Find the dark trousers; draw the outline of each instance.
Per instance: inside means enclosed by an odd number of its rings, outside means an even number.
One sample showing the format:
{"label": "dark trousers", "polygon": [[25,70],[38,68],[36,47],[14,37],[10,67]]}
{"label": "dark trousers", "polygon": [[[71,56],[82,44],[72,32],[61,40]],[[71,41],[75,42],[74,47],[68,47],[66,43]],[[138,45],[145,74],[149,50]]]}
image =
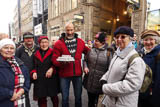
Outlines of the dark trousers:
{"label": "dark trousers", "polygon": [[[43,98],[39,98],[38,101],[38,106],[41,107],[47,107],[47,98],[45,97]],[[55,97],[51,97],[51,100],[53,104],[53,107],[58,107],[59,101],[58,96],[53,96]]]}
{"label": "dark trousers", "polygon": [[26,107],[31,107],[30,103],[29,94],[30,93],[25,93],[25,97],[26,105],[25,103]]}
{"label": "dark trousers", "polygon": [[87,91],[88,95],[88,107],[96,107],[98,100],[99,94],[96,94],[88,92]]}

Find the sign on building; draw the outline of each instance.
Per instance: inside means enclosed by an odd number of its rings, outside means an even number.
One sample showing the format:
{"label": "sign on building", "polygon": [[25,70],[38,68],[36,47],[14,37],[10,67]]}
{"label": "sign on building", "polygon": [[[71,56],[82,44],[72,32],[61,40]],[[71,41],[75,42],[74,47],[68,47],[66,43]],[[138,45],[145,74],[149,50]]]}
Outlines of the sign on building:
{"label": "sign on building", "polygon": [[43,33],[42,24],[42,23],[39,24],[34,27],[34,35],[36,35],[34,36],[39,35]]}

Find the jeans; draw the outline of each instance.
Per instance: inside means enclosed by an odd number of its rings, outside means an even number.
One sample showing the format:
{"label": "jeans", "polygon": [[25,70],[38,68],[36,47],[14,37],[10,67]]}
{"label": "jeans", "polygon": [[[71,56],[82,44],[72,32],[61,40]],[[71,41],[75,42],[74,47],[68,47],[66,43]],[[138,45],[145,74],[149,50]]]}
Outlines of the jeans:
{"label": "jeans", "polygon": [[72,81],[74,93],[75,99],[75,107],[82,107],[81,94],[82,96],[82,77],[80,76],[76,76],[72,77],[60,78],[60,82],[62,94],[62,107],[69,107],[69,90],[71,81]]}

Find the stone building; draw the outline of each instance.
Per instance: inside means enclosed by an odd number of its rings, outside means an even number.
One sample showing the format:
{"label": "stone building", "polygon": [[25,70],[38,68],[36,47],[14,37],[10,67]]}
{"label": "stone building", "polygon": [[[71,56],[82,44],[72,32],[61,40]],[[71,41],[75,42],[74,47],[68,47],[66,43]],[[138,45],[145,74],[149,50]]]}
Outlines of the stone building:
{"label": "stone building", "polygon": [[32,6],[32,0],[21,0],[20,3],[20,8],[21,22],[21,35],[22,35],[26,32],[32,32],[33,34],[33,20],[32,9],[33,11]]}
{"label": "stone building", "polygon": [[18,6],[16,4],[14,11],[13,24],[14,22],[14,31],[15,29],[14,33],[15,31],[15,36],[18,36],[16,38],[18,41],[19,30],[19,26],[18,13]]}
{"label": "stone building", "polygon": [[[64,28],[65,24],[69,21],[71,21],[74,23],[77,34],[78,32],[81,36],[80,37],[85,40],[92,40],[94,39],[94,35],[98,32],[106,32],[108,36],[108,42],[110,43],[113,38],[113,33],[118,26],[125,25],[130,26],[134,29],[136,34],[139,35],[142,30],[144,30],[145,25],[146,11],[146,0],[140,0],[140,4],[132,1],[139,1],[137,0],[49,0],[48,3],[49,4],[48,11],[48,34],[51,39],[54,36],[60,36],[61,33],[64,32]],[[134,6],[134,2],[137,5],[141,4],[138,8]]]}

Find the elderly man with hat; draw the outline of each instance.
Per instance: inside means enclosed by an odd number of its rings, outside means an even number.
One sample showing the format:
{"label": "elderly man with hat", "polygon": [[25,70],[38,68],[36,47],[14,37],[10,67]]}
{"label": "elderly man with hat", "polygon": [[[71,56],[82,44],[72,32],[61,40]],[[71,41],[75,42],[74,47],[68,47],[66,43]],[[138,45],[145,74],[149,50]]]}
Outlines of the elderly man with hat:
{"label": "elderly man with hat", "polygon": [[141,35],[141,38],[143,42],[144,47],[138,52],[142,55],[142,57],[145,62],[152,70],[153,77],[152,79],[152,83],[151,85],[145,93],[140,93],[139,100],[139,107],[160,107],[160,100],[159,102],[160,94],[160,44],[159,46],[160,35],[157,31],[153,30],[144,30]]}
{"label": "elderly man with hat", "polygon": [[133,60],[128,67],[128,64],[129,60],[133,55],[137,54],[137,52],[134,47],[131,41],[131,37],[132,38],[134,33],[132,29],[130,27],[124,26],[119,26],[114,33],[115,40],[117,44],[117,49],[115,52],[114,56],[111,61],[110,64],[108,71],[103,75],[100,81],[103,85],[102,86],[102,90],[105,95],[106,95],[102,103],[103,104],[107,107],[137,107],[138,103],[138,97],[139,91],[138,91],[141,87],[143,80],[145,72],[145,68],[146,68],[145,64],[141,57],[137,57],[133,59]]}
{"label": "elderly man with hat", "polygon": [[[38,48],[39,47],[35,45],[34,42],[34,35],[32,33],[28,32],[27,32],[23,34],[23,39],[24,43],[20,46],[17,48],[16,53],[15,55],[22,60],[29,70],[29,74],[33,68],[33,57],[35,52]],[[29,100],[28,98],[28,100],[27,107],[30,107]],[[27,94],[26,96],[28,96]]]}

